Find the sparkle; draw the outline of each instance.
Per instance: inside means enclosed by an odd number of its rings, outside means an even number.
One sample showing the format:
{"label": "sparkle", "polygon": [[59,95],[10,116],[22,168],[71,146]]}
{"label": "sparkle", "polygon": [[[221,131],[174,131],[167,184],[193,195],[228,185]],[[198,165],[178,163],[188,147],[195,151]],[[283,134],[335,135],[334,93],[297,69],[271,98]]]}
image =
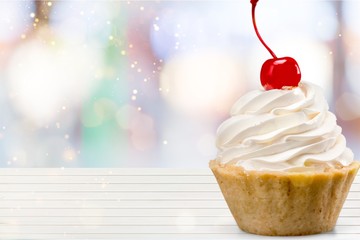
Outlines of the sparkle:
{"label": "sparkle", "polygon": [[137,72],[141,73],[139,72],[142,72],[142,70],[143,69],[139,68],[138,67]]}
{"label": "sparkle", "polygon": [[137,97],[134,95],[132,95],[131,98],[131,100],[135,101]]}
{"label": "sparkle", "polygon": [[146,78],[145,77],[143,81],[146,82],[149,80]]}
{"label": "sparkle", "polygon": [[138,92],[137,88],[136,90],[135,88],[133,91],[133,94],[137,94]]}
{"label": "sparkle", "polygon": [[47,4],[50,8],[52,6],[52,2],[49,1]]}
{"label": "sparkle", "polygon": [[108,25],[112,23],[108,20],[106,23],[107,23]]}
{"label": "sparkle", "polygon": [[55,46],[56,42],[55,41],[51,41],[50,45],[51,44],[53,46]]}
{"label": "sparkle", "polygon": [[331,55],[334,53],[331,51],[328,53]]}
{"label": "sparkle", "polygon": [[140,10],[143,11],[144,9],[143,5],[142,7],[141,5]]}
{"label": "sparkle", "polygon": [[140,111],[143,109],[140,107],[138,107],[137,110]]}
{"label": "sparkle", "polygon": [[155,31],[159,31],[160,28],[159,27],[157,24],[153,24],[153,27]]}
{"label": "sparkle", "polygon": [[166,141],[165,139],[163,142],[164,145],[167,145],[168,143],[167,139]]}
{"label": "sparkle", "polygon": [[158,21],[159,19],[158,15],[156,18],[155,16],[155,20]]}
{"label": "sparkle", "polygon": [[38,23],[40,21],[39,18],[35,18],[35,22]]}
{"label": "sparkle", "polygon": [[121,53],[121,55],[124,55],[122,56],[126,55],[126,51],[124,50],[122,50]]}
{"label": "sparkle", "polygon": [[133,64],[131,64],[131,68],[134,68],[136,66]]}
{"label": "sparkle", "polygon": [[133,48],[133,44],[129,44],[129,48]]}
{"label": "sparkle", "polygon": [[21,39],[26,39],[26,35],[24,34],[22,34],[21,37]]}
{"label": "sparkle", "polygon": [[30,17],[33,18],[35,17],[35,13],[31,12],[33,13],[30,13]]}
{"label": "sparkle", "polygon": [[76,155],[75,151],[72,149],[65,149],[63,153],[63,158],[67,161],[71,161],[75,159]]}
{"label": "sparkle", "polygon": [[66,106],[62,106],[62,110],[66,110]]}
{"label": "sparkle", "polygon": [[337,35],[340,37],[342,37],[342,34],[340,33]]}

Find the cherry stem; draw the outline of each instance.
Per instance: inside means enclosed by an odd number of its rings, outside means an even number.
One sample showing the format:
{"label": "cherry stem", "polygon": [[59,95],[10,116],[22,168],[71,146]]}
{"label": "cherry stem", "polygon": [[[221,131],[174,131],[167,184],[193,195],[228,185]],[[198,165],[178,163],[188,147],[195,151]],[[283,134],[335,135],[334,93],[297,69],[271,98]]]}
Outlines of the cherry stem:
{"label": "cherry stem", "polygon": [[275,54],[267,45],[263,40],[257,28],[256,22],[255,19],[255,11],[256,5],[258,1],[259,0],[251,0],[252,8],[252,20],[255,31],[258,38],[265,48],[267,49],[274,59],[277,59],[277,56]]}

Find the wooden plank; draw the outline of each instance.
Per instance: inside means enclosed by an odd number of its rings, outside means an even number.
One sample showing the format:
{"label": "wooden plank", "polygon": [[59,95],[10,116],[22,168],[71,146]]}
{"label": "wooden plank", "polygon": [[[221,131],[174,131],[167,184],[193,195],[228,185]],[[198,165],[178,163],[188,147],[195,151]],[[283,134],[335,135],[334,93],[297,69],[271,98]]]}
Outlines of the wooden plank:
{"label": "wooden plank", "polygon": [[[88,233],[104,234],[108,233],[125,234],[147,233],[150,234],[179,234],[183,233],[192,234],[243,234],[236,225],[212,225],[208,226],[178,225],[167,226],[162,225],[154,226],[148,225],[144,226],[140,225],[116,226],[66,226],[65,231],[63,226],[21,226],[17,225],[5,226],[0,226],[0,234],[8,234],[13,233],[13,234],[21,232],[23,234],[35,234],[40,232],[43,234],[61,234],[65,232],[68,233]],[[334,233],[345,234],[353,234],[357,233],[353,226],[336,226]]]}
{"label": "wooden plank", "polygon": [[216,184],[215,178],[211,175],[201,175],[197,176],[187,175],[143,175],[139,176],[117,175],[116,176],[112,175],[103,176],[95,175],[50,175],[2,175],[0,170],[0,183],[3,184],[16,184],[16,183],[25,185],[40,184],[54,184],[58,183],[65,184],[101,184],[105,183],[118,184],[135,184],[139,183],[148,185],[157,183],[164,184],[174,184],[178,183],[185,184],[195,184],[193,183],[202,184]]}
{"label": "wooden plank", "polygon": [[[232,216],[220,217],[207,217],[203,216],[189,217],[182,216],[170,217],[148,216],[149,217],[129,217],[125,216],[111,217],[89,217],[85,216],[75,217],[54,217],[50,216],[46,217],[37,217],[37,216],[29,218],[10,216],[0,218],[0,225],[37,226],[46,226],[50,225],[63,226],[65,227],[69,225],[72,226],[105,226],[109,225],[114,226],[169,226],[173,225],[182,226],[201,226],[226,225],[237,226]],[[337,223],[337,227],[343,225],[350,226],[359,226],[360,218],[359,216],[353,217],[344,217],[340,216]]]}
{"label": "wooden plank", "polygon": [[219,192],[219,187],[215,184],[200,184],[194,183],[189,186],[189,184],[175,183],[177,184],[160,184],[162,183],[146,184],[139,183],[135,184],[123,184],[103,183],[85,184],[87,185],[79,184],[63,184],[59,183],[53,184],[10,184],[0,184],[0,194],[19,192],[70,192],[68,193],[74,192],[120,192],[125,191],[130,192],[134,192],[138,191],[143,192],[157,192],[161,191],[172,192],[180,192],[184,191],[191,192],[202,192],[206,191]]}
{"label": "wooden plank", "polygon": [[[145,209],[125,208],[103,209],[99,208],[83,209],[79,208],[79,209],[70,208],[54,209],[51,208],[47,209],[30,209],[12,208],[10,209],[0,209],[0,214],[1,218],[9,217],[13,216],[22,217],[35,217],[33,216],[42,217],[79,217],[83,216],[85,217],[89,216],[100,217],[117,217],[121,216],[128,217],[166,216],[177,217],[175,216],[206,217],[222,217],[231,216],[230,212],[226,209],[188,209],[184,208],[180,209]],[[349,216],[353,217],[360,216],[360,208],[356,209],[342,209],[341,216]]]}
{"label": "wooden plank", "polygon": [[[205,201],[207,200],[199,201],[188,200],[166,201],[155,201],[123,200],[119,201],[115,200],[111,201],[103,201],[81,200],[66,201],[58,200],[51,201],[45,200],[22,200],[18,199],[18,201],[10,200],[0,200],[0,209],[12,209],[10,208],[19,209],[37,209],[42,208],[46,209],[50,208],[57,209],[64,209],[81,208],[85,209],[90,208],[112,209],[115,208],[119,209],[124,208],[135,208],[140,209],[147,208],[162,209],[166,208],[183,209],[227,209],[227,206],[224,200],[212,201]],[[360,200],[356,201],[346,201],[343,208],[346,209],[357,209],[360,204]]]}
{"label": "wooden plank", "polygon": [[4,176],[8,175],[9,176],[65,176],[114,176],[118,175],[125,176],[158,176],[156,175],[167,176],[212,176],[212,173],[210,169],[188,169],[154,168],[93,168],[83,168],[79,170],[78,168],[18,168],[14,169],[8,168],[0,168],[0,175]]}
{"label": "wooden plank", "polygon": [[[209,169],[198,170],[170,169],[0,169],[0,239],[137,239],[240,239],[263,239],[259,236],[247,234],[239,230],[228,209],[214,177]],[[309,239],[360,239],[360,178],[357,176],[342,210],[335,230],[331,232],[307,237]],[[290,239],[303,239],[296,236]]]}

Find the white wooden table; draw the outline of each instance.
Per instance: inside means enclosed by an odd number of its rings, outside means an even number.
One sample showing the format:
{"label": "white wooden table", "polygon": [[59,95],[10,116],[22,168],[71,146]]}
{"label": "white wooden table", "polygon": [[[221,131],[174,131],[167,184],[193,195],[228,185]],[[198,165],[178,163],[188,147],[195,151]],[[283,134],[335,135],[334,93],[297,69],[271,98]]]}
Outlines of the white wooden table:
{"label": "white wooden table", "polygon": [[[239,230],[229,211],[213,176],[210,170],[158,169],[0,169],[0,239],[133,239],[268,239],[289,239],[283,238],[265,237],[248,234]],[[306,239],[360,239],[360,176],[358,175],[339,218],[336,228],[333,232],[306,237]],[[291,239],[303,239],[300,237],[291,237]]]}

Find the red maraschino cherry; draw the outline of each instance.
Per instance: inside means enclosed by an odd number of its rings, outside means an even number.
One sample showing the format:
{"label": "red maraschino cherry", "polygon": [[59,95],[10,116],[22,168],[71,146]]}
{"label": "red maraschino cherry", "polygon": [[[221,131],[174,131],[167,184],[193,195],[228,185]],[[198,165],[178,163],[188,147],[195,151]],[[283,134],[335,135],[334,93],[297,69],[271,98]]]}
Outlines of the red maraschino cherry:
{"label": "red maraschino cherry", "polygon": [[274,89],[279,89],[297,87],[299,82],[301,78],[301,74],[299,66],[297,62],[293,58],[289,57],[284,57],[278,58],[275,54],[267,45],[263,40],[261,36],[258,31],[255,19],[255,10],[258,0],[250,0],[252,7],[252,18],[253,24],[256,34],[260,41],[273,57],[272,59],[268,59],[262,66],[261,71],[260,78],[262,86],[267,90]]}

